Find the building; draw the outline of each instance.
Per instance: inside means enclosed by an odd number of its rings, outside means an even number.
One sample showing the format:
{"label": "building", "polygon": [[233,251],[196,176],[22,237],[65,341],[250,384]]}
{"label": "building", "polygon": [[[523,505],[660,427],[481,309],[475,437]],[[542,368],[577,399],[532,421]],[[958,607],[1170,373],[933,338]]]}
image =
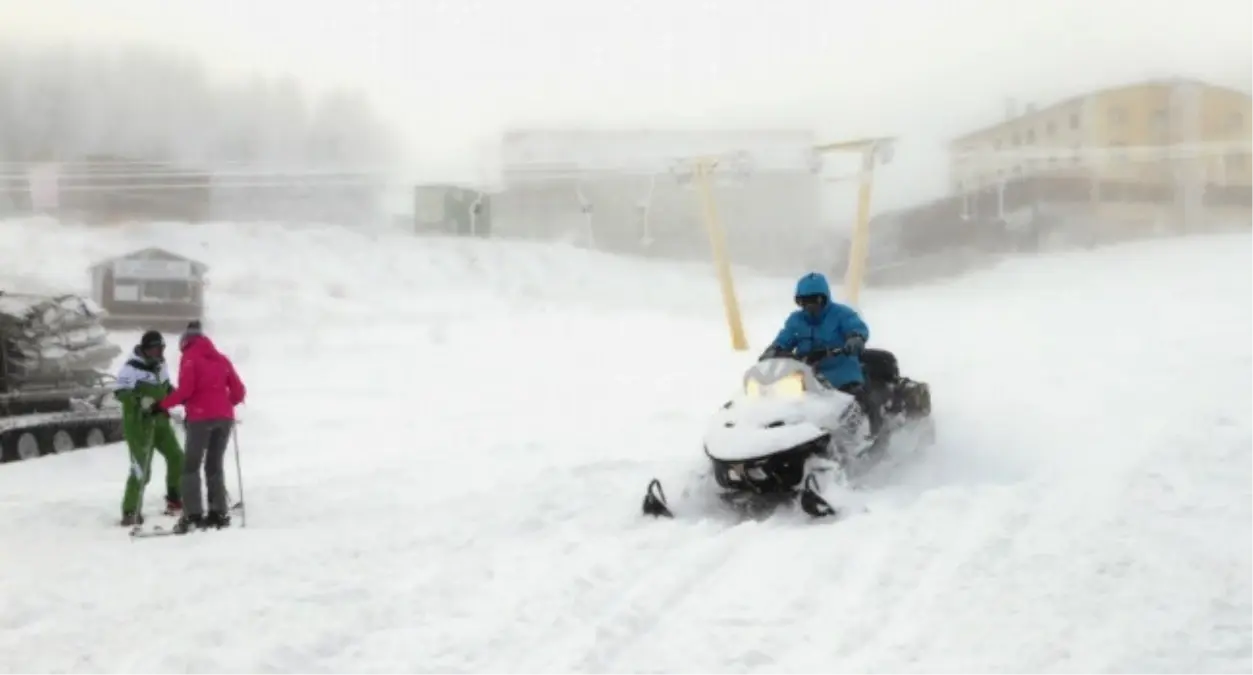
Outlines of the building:
{"label": "building", "polygon": [[734,264],[791,272],[802,266],[822,262],[822,251],[830,251],[834,235],[823,225],[821,183],[813,133],[802,130],[689,131],[683,130],[520,130],[507,133],[502,141],[501,170],[502,191],[492,195],[492,236],[568,242],[609,252],[691,260],[709,258],[710,245],[693,171],[697,158],[717,158],[711,183],[718,217],[727,233],[729,253]]}
{"label": "building", "polygon": [[1007,110],[1006,118],[961,136],[950,143],[950,193],[929,203],[877,216],[870,228],[884,239],[871,261],[871,273],[906,279],[961,272],[1007,252],[1072,247],[1216,229],[1253,226],[1253,94],[1193,80],[1156,80],[1093,91],[1049,105]]}
{"label": "building", "polygon": [[440,234],[487,237],[491,236],[492,216],[491,212],[492,196],[483,190],[459,185],[429,184],[415,186],[413,193],[414,231],[420,234]]}
{"label": "building", "polygon": [[[998,218],[1028,202],[1087,202],[1090,217],[1116,230],[1137,229],[1161,230],[1202,228],[1217,220],[1249,219],[1252,171],[1250,158],[1251,94],[1191,80],[1168,80],[1137,83],[1090,92],[1044,107],[1029,106],[1022,113],[1012,110],[1005,120],[954,139],[950,145],[950,192],[972,202],[972,195],[996,192],[983,198],[986,207],[994,203]],[[1017,192],[1007,209],[1005,192]]]}
{"label": "building", "polygon": [[952,140],[949,147],[949,195],[923,204],[876,215],[871,222],[872,242],[866,278],[870,284],[912,283],[960,273],[993,262],[1004,253],[1079,246],[1190,232],[1249,227],[1253,216],[1250,162],[1250,94],[1194,81],[1173,80],[1145,82],[1090,92],[1043,107],[1026,106],[1024,110],[1008,109],[1005,119]]}
{"label": "building", "polygon": [[108,313],[101,321],[106,328],[153,329],[170,332],[181,331],[191,320],[204,320],[204,280],[209,268],[204,264],[159,248],[148,248],[98,262],[91,266],[93,300]]}
{"label": "building", "polygon": [[1250,183],[1250,94],[1193,81],[1155,81],[1106,89],[1074,97],[1044,108],[1028,107],[1025,112],[951,141],[951,186],[956,194],[1015,177],[1051,173],[1088,176],[1094,174],[1108,180],[1167,183],[1174,179],[1170,160],[1197,154],[1204,156],[1207,181],[1219,185]]}
{"label": "building", "polygon": [[258,165],[228,167],[212,174],[212,219],[226,221],[312,222],[353,226],[369,222],[382,222],[385,218],[387,182],[382,175],[344,170],[286,167],[270,167]]}
{"label": "building", "polygon": [[53,160],[26,165],[23,170],[9,173],[0,184],[0,207],[23,213],[42,213],[94,224],[109,224],[131,221],[170,221],[199,222],[209,218],[211,206],[211,180],[207,172],[165,163],[110,155],[90,155],[74,161],[61,162]]}

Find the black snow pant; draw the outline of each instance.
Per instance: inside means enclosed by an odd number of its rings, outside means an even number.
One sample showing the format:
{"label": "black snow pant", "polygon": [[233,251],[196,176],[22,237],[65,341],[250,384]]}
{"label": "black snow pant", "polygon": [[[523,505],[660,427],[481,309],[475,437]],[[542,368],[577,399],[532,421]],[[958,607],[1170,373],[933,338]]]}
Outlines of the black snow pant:
{"label": "black snow pant", "polygon": [[853,396],[868,419],[872,436],[877,435],[883,424],[882,411],[871,395],[869,384],[851,383],[840,387],[838,389]]}
{"label": "black snow pant", "polygon": [[201,488],[200,471],[203,461],[209,512],[225,515],[229,509],[224,470],[224,458],[234,422],[228,419],[187,421],[186,447],[181,484],[184,515],[191,517],[203,516],[205,511]]}

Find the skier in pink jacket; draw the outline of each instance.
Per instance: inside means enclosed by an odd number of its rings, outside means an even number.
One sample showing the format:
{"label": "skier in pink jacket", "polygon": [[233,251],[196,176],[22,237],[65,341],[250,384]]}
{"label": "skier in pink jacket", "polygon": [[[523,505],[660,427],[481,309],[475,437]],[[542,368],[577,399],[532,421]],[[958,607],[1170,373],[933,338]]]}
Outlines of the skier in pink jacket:
{"label": "skier in pink jacket", "polygon": [[[181,482],[183,513],[175,527],[175,532],[184,533],[193,528],[226,527],[230,525],[229,507],[224,476],[224,457],[235,419],[234,408],[245,401],[246,389],[229,358],[219,352],[209,338],[202,333],[200,321],[192,321],[180,340],[181,355],[177,385],[174,391],[152,406],[155,414],[168,414],[170,408],[183,404],[186,415],[186,453]],[[209,511],[205,513],[200,480],[200,468],[203,461]]]}

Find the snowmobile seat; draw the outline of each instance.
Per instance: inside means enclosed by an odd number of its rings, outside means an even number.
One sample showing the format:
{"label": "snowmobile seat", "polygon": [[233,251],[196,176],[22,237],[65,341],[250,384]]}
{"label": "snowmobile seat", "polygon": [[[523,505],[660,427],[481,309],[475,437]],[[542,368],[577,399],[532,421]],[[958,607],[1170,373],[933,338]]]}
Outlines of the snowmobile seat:
{"label": "snowmobile seat", "polygon": [[860,359],[862,364],[864,377],[868,380],[885,383],[895,383],[900,377],[899,365],[895,356],[890,350],[867,348],[862,351]]}

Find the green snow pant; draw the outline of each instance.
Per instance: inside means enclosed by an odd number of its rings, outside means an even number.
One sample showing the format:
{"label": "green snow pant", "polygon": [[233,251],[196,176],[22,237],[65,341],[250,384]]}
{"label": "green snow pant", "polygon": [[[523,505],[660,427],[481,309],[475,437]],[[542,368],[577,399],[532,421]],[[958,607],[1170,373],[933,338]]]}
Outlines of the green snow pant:
{"label": "green snow pant", "polygon": [[179,498],[181,477],[184,460],[184,453],[175,434],[170,419],[165,416],[146,417],[131,425],[126,425],[126,440],[129,450],[130,468],[122,503],[123,514],[140,513],[144,491],[149,481],[154,450],[163,456],[166,468],[166,495]]}

